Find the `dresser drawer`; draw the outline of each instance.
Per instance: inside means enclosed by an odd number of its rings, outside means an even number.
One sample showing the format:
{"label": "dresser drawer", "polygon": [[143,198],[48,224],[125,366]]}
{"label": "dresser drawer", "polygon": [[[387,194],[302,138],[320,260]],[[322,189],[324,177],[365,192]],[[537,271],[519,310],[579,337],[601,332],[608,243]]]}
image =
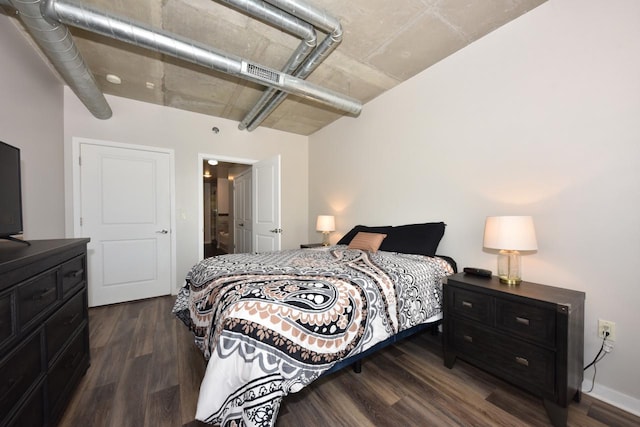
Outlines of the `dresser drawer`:
{"label": "dresser drawer", "polygon": [[59,409],[57,405],[68,392],[68,388],[75,384],[74,376],[79,369],[84,372],[88,364],[88,355],[86,351],[88,347],[87,336],[86,331],[83,331],[78,334],[64,351],[64,352],[56,361],[54,365],[49,372],[48,379],[48,390],[50,406],[52,414],[57,413]]}
{"label": "dresser drawer", "polygon": [[555,345],[555,310],[529,305],[528,305],[500,299],[496,299],[495,303],[496,311],[496,326],[521,337],[534,340],[552,347]]}
{"label": "dresser drawer", "polygon": [[13,318],[12,297],[13,293],[6,293],[0,297],[0,348],[2,348],[7,341],[13,336],[14,332]]}
{"label": "dresser drawer", "polygon": [[66,342],[73,334],[84,322],[84,300],[85,292],[80,292],[67,302],[46,322],[45,331],[48,363],[51,363]]}
{"label": "dresser drawer", "polygon": [[65,297],[84,282],[86,276],[85,273],[85,256],[81,255],[71,260],[62,265],[62,281],[63,297]]}
{"label": "dresser drawer", "polygon": [[39,317],[54,306],[58,298],[57,286],[58,270],[51,270],[34,278],[20,285],[17,289],[17,293],[16,302],[18,314],[19,326],[20,330],[24,330],[26,325],[30,322]]}
{"label": "dresser drawer", "polygon": [[36,333],[29,337],[24,344],[0,363],[0,414],[6,415],[22,397],[41,374],[41,347],[40,334]]}
{"label": "dresser drawer", "polygon": [[45,425],[44,406],[43,385],[41,384],[35,392],[31,395],[29,399],[18,412],[18,414],[8,423],[8,427],[33,427]]}
{"label": "dresser drawer", "polygon": [[447,292],[449,292],[449,300],[451,305],[450,309],[456,314],[461,316],[481,322],[491,322],[491,311],[492,297],[478,293],[466,291],[455,287],[447,286]]}

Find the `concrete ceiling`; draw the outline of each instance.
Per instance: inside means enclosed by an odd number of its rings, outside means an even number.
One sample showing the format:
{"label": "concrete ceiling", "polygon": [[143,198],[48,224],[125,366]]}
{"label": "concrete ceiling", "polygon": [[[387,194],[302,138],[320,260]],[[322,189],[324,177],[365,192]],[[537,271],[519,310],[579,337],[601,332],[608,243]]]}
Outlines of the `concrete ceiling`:
{"label": "concrete ceiling", "polygon": [[[541,4],[541,0],[306,0],[341,20],[344,33],[343,42],[307,80],[357,99],[365,103],[483,36]],[[264,90],[262,86],[81,30],[71,28],[79,48],[104,93],[240,121],[253,106]],[[85,0],[84,2],[107,12],[122,15],[209,45],[222,51],[280,70],[301,40],[212,0]],[[341,117],[341,112],[292,95],[260,125],[302,135],[309,135]],[[119,85],[110,84],[105,77],[109,73],[118,75],[123,82]]]}

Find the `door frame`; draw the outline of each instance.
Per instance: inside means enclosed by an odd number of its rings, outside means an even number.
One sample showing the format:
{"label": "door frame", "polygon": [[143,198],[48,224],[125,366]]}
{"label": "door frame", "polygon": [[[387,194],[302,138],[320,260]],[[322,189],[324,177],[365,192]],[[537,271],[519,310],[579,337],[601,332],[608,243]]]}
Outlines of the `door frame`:
{"label": "door frame", "polygon": [[204,203],[203,198],[204,188],[203,177],[204,171],[203,164],[205,160],[213,159],[224,162],[252,165],[260,161],[255,159],[240,158],[214,154],[198,153],[197,158],[197,171],[198,207],[198,259],[200,260],[204,259]]}
{"label": "door frame", "polygon": [[175,204],[175,151],[172,149],[136,144],[132,144],[86,138],[82,137],[72,137],[71,151],[72,167],[72,198],[71,202],[73,215],[72,228],[70,232],[72,237],[78,238],[83,237],[80,232],[81,202],[80,179],[81,174],[80,167],[80,144],[88,144],[119,148],[147,151],[169,154],[170,192],[170,225],[171,229],[170,238],[170,289],[172,295],[176,295],[178,290],[176,283],[176,222],[175,213],[176,209]]}

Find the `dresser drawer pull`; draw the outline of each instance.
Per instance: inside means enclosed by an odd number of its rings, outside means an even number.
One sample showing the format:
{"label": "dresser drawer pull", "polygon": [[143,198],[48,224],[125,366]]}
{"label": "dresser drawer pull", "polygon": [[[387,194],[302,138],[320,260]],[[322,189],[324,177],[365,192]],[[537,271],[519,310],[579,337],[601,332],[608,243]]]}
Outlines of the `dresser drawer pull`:
{"label": "dresser drawer pull", "polygon": [[529,363],[527,359],[522,357],[517,357],[516,355],[515,359],[517,363],[523,366],[529,367]]}
{"label": "dresser drawer pull", "polygon": [[32,300],[35,301],[41,300],[43,299],[53,292],[57,291],[56,290],[56,287],[53,287],[46,290],[45,290],[39,294],[32,297]]}
{"label": "dresser drawer pull", "polygon": [[529,319],[520,317],[516,317],[516,322],[523,325],[529,326]]}
{"label": "dresser drawer pull", "polygon": [[72,316],[65,322],[64,323],[65,326],[68,326],[74,324],[78,318],[79,317],[81,316],[81,313],[77,313]]}
{"label": "dresser drawer pull", "polygon": [[82,276],[84,273],[84,269],[80,269],[75,271],[70,272],[65,275],[66,278],[76,278]]}
{"label": "dresser drawer pull", "polygon": [[473,306],[474,305],[470,302],[466,301],[462,301],[462,306],[466,308],[472,308]]}
{"label": "dresser drawer pull", "polygon": [[16,379],[10,379],[8,380],[4,390],[3,389],[2,394],[0,397],[0,402],[4,401],[11,393],[15,387],[17,385],[23,380],[24,376],[25,375],[22,375]]}
{"label": "dresser drawer pull", "polygon": [[467,342],[472,343],[473,341],[473,337],[472,337],[468,335],[463,335],[463,339]]}

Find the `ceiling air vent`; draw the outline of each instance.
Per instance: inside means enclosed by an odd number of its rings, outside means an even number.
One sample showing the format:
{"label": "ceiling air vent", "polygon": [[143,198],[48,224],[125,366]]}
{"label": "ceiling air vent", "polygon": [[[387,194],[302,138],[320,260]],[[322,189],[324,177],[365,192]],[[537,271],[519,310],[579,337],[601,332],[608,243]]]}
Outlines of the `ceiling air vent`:
{"label": "ceiling air vent", "polygon": [[258,79],[264,81],[280,84],[280,74],[277,72],[271,69],[263,67],[243,61],[242,64],[242,70],[244,74],[249,75]]}

